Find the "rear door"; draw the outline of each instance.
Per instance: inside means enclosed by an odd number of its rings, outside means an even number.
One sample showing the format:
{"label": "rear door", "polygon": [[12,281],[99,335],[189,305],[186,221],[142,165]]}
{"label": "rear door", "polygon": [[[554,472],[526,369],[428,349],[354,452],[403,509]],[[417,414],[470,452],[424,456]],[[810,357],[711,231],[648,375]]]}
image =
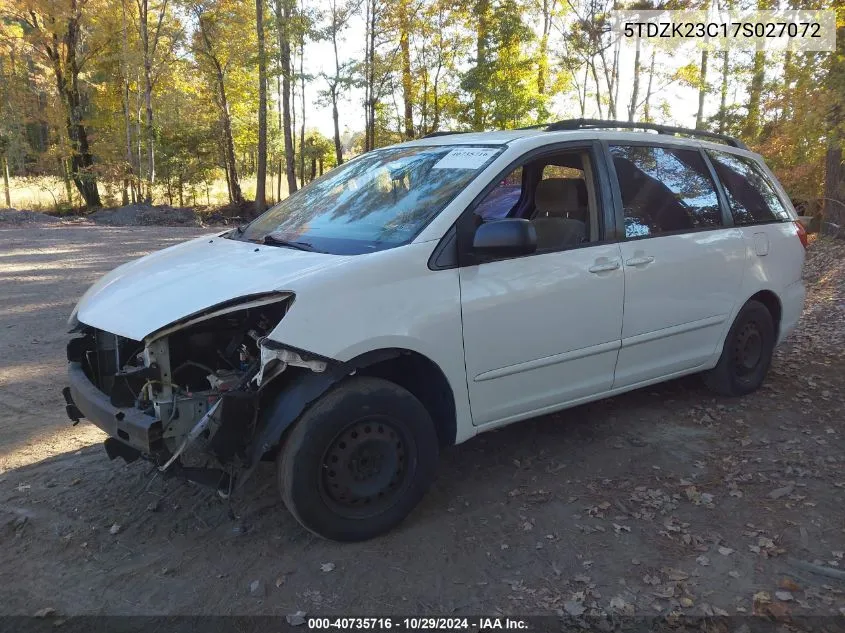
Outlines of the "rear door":
{"label": "rear door", "polygon": [[624,315],[620,353],[615,374],[614,387],[622,387],[685,372],[707,364],[718,349],[726,322],[731,316],[742,280],[746,259],[745,242],[721,203],[710,167],[698,147],[625,143],[610,143],[608,150],[615,174],[615,191],[618,206],[617,219],[625,225],[625,236],[621,244],[625,281]]}

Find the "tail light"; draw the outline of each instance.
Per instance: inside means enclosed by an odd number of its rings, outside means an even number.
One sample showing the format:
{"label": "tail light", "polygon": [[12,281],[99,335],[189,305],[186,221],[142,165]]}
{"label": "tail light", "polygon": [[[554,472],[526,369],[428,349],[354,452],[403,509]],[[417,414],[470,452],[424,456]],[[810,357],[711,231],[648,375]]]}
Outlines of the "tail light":
{"label": "tail light", "polygon": [[808,236],[806,230],[804,226],[801,222],[796,220],[797,221],[792,221],[796,228],[797,235],[802,245],[806,249],[808,246]]}

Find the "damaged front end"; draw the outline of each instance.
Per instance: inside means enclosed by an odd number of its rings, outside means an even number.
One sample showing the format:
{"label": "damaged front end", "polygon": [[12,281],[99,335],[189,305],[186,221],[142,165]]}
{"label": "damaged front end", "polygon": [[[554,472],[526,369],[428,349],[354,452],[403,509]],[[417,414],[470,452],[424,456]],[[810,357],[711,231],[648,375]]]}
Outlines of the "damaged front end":
{"label": "damaged front end", "polygon": [[163,473],[179,475],[229,491],[239,473],[249,471],[266,451],[260,411],[269,401],[267,393],[289,366],[301,367],[309,373],[326,371],[328,361],[281,345],[267,337],[284,316],[294,299],[290,293],[267,293],[220,305],[182,320],[147,336],[144,341],[136,341],[80,324],[73,330],[81,335],[69,341],[68,350],[70,386],[64,390],[68,415],[76,422],[84,416],[111,436],[105,444],[110,458],[121,456],[129,462],[141,457],[155,462]]}

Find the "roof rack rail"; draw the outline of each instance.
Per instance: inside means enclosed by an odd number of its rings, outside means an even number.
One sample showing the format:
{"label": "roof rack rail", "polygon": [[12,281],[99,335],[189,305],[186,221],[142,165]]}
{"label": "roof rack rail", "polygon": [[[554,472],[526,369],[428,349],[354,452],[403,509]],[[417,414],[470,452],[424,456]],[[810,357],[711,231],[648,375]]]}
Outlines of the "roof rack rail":
{"label": "roof rack rail", "polygon": [[444,130],[442,131],[437,131],[431,132],[423,136],[422,138],[431,138],[450,135],[461,134],[467,133],[463,131]]}
{"label": "roof rack rail", "polygon": [[653,130],[661,134],[681,135],[694,136],[718,140],[737,148],[747,150],[748,148],[742,141],[734,137],[704,130],[700,130],[643,122],[631,122],[611,120],[589,119],[582,118],[563,120],[551,123],[544,127],[546,131],[610,128]]}

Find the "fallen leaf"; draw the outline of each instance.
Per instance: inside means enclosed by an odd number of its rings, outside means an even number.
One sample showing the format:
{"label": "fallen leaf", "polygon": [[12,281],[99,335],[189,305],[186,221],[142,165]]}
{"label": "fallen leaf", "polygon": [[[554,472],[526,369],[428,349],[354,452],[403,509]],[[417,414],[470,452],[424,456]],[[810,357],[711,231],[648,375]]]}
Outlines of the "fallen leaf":
{"label": "fallen leaf", "polygon": [[787,591],[796,592],[801,590],[801,588],[795,581],[790,578],[784,577],[779,583],[779,588]]}
{"label": "fallen leaf", "polygon": [[621,613],[625,615],[634,615],[634,606],[627,602],[623,598],[616,596],[610,600],[610,609],[617,612]]}
{"label": "fallen leaf", "polygon": [[776,591],[775,596],[778,600],[786,602],[794,600],[794,597],[792,593],[788,591]]}
{"label": "fallen leaf", "polygon": [[682,597],[679,601],[682,607],[687,608],[688,608],[692,607],[694,603],[692,599],[688,597]]}
{"label": "fallen leaf", "polygon": [[710,561],[708,557],[704,555],[699,556],[695,559],[697,563],[702,566],[708,566],[710,565]]}
{"label": "fallen leaf", "polygon": [[764,591],[761,591],[754,594],[753,598],[753,602],[763,604],[771,602],[771,595]]}
{"label": "fallen leaf", "polygon": [[792,493],[794,489],[793,483],[788,485],[774,490],[769,493],[768,497],[771,499],[778,499],[788,495]]}
{"label": "fallen leaf", "polygon": [[728,556],[734,552],[736,550],[727,547],[721,546],[718,549],[719,554],[723,555],[724,556]]}
{"label": "fallen leaf", "polygon": [[685,580],[689,578],[689,574],[685,572],[676,569],[670,568],[664,568],[662,571],[667,575],[670,580],[675,581],[681,581]]}
{"label": "fallen leaf", "polygon": [[334,570],[335,568],[335,564],[330,562],[329,563],[325,563],[321,564],[321,570],[324,572],[330,572]]}
{"label": "fallen leaf", "polygon": [[286,615],[286,620],[289,625],[294,626],[299,626],[305,623],[305,618],[306,612],[302,611],[298,611],[293,614]]}
{"label": "fallen leaf", "polygon": [[117,523],[114,523],[109,530],[110,534],[114,535],[118,534],[121,530],[121,526]]}
{"label": "fallen leaf", "polygon": [[255,580],[250,583],[249,590],[252,595],[264,595],[264,586],[260,580]]}
{"label": "fallen leaf", "polygon": [[566,613],[574,617],[580,616],[586,611],[586,607],[579,602],[573,601],[572,600],[564,602],[563,608]]}
{"label": "fallen leaf", "polygon": [[50,617],[56,615],[56,610],[51,607],[45,607],[35,612],[33,615],[36,618],[45,618]]}

